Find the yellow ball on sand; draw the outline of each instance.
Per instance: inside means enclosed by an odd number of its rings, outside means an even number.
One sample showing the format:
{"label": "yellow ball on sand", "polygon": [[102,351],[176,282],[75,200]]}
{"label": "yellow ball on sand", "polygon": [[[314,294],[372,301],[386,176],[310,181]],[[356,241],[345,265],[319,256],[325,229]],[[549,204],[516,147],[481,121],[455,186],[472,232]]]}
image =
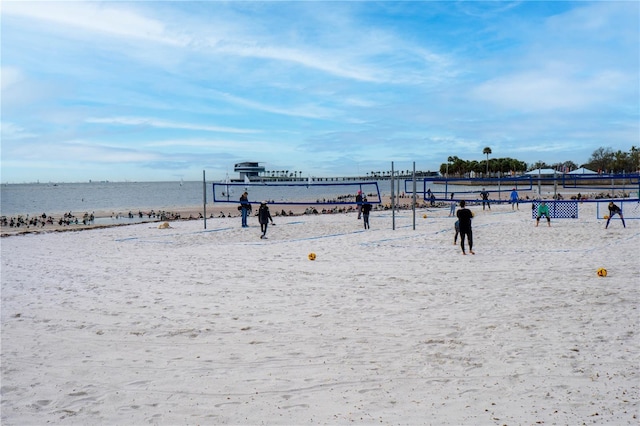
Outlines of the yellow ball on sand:
{"label": "yellow ball on sand", "polygon": [[309,260],[314,261],[316,258],[316,254],[312,252],[310,254],[309,252],[308,258]]}
{"label": "yellow ball on sand", "polygon": [[599,268],[597,271],[597,275],[600,277],[606,277],[607,275],[607,270],[604,268]]}
{"label": "yellow ball on sand", "polygon": [[604,215],[604,219],[609,219],[609,215]]}
{"label": "yellow ball on sand", "polygon": [[424,213],[423,218],[426,219],[427,217],[426,213],[425,215]]}

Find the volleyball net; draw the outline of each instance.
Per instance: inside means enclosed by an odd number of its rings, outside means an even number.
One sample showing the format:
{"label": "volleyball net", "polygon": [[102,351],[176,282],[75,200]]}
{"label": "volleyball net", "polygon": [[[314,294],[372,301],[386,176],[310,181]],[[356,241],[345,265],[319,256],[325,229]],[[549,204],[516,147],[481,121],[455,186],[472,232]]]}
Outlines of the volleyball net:
{"label": "volleyball net", "polygon": [[213,183],[213,203],[239,203],[240,196],[247,191],[248,203],[258,203],[266,201],[270,204],[279,205],[323,205],[356,204],[356,197],[360,191],[370,204],[381,204],[382,200],[377,181],[355,181],[353,182],[315,182],[311,183],[295,182],[271,182],[267,183],[259,182],[229,182]]}
{"label": "volleyball net", "polygon": [[[430,177],[424,178],[420,180],[416,180],[416,194],[421,194],[425,201],[451,201],[451,194],[455,194],[454,200],[480,201],[480,192],[485,189],[489,194],[491,201],[498,202],[496,198],[500,198],[500,194],[508,194],[514,189],[521,191],[529,191],[533,190],[533,179],[530,175],[521,177],[513,177],[482,179],[474,178],[452,178]],[[408,179],[404,180],[405,193],[413,194],[413,179]]]}
{"label": "volleyball net", "polygon": [[640,219],[640,199],[610,199],[608,200],[594,200],[597,206],[596,211],[596,215],[598,219],[607,219],[604,217],[609,215],[609,210],[608,208],[609,202],[612,202],[620,208],[625,219]]}
{"label": "volleyball net", "polygon": [[[508,202],[512,190],[537,193],[536,197],[540,196],[542,189],[546,191],[577,193],[592,199],[596,198],[640,198],[640,174],[600,175],[581,175],[559,174],[555,176],[524,175],[517,177],[483,178],[462,178],[426,177],[415,181],[416,195],[420,194],[425,201],[449,201],[453,200],[482,201],[481,192],[488,192],[490,202],[497,203]],[[413,179],[404,179],[404,193],[413,194],[414,183]],[[561,200],[561,196],[556,197]]]}

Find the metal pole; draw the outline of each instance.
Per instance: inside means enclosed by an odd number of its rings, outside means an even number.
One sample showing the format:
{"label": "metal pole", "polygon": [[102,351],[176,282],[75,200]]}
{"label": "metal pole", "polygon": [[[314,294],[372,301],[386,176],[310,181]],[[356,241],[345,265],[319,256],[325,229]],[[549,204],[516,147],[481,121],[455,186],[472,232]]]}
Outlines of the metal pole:
{"label": "metal pole", "polygon": [[413,220],[413,230],[417,229],[416,228],[416,179],[415,164],[415,160],[413,163],[413,171],[412,178],[413,182],[412,195],[412,200]]}
{"label": "metal pole", "polygon": [[203,170],[203,201],[204,221],[204,229],[207,229],[207,222],[206,203],[206,183],[205,170]]}
{"label": "metal pole", "polygon": [[449,161],[447,160],[446,172],[445,179],[445,199],[448,199],[448,179],[449,165]]}
{"label": "metal pole", "polygon": [[541,170],[539,167],[538,182],[538,192],[540,200],[542,198],[541,191]]}
{"label": "metal pole", "polygon": [[614,176],[615,175],[611,174],[611,192],[612,192],[610,197],[613,198],[614,196],[615,191],[614,184]]}
{"label": "metal pole", "polygon": [[391,198],[392,218],[392,229],[395,230],[395,204],[394,197],[395,199],[394,190],[394,163],[392,160],[391,165]]}

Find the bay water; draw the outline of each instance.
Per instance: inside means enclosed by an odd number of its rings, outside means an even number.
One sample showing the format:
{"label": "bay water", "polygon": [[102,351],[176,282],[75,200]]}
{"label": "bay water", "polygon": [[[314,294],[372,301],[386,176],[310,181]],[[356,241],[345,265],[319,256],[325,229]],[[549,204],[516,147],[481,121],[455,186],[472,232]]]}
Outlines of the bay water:
{"label": "bay water", "polygon": [[[202,206],[206,192],[207,205],[218,203],[237,203],[241,194],[246,189],[249,193],[249,200],[253,203],[266,200],[278,203],[309,204],[334,202],[339,203],[352,203],[358,190],[362,190],[364,194],[369,194],[369,202],[379,202],[377,191],[380,196],[387,196],[391,194],[390,180],[350,181],[331,183],[324,182],[307,185],[302,182],[285,182],[273,184],[252,184],[235,183],[228,186],[220,183],[207,182],[204,187],[202,181],[132,182],[41,183],[17,184],[0,184],[0,216],[33,215],[58,215],[68,212],[79,213],[86,212],[90,213],[95,212],[126,214],[131,211],[136,215],[138,211],[161,210],[171,211],[173,208]],[[395,181],[394,191],[411,193],[411,181],[400,179]],[[424,188],[423,181],[419,180],[416,188],[418,199],[422,200]],[[446,192],[459,191],[464,192],[469,191],[469,187],[459,187],[450,184]],[[439,198],[446,198],[444,185],[435,185],[442,187],[433,189]]]}

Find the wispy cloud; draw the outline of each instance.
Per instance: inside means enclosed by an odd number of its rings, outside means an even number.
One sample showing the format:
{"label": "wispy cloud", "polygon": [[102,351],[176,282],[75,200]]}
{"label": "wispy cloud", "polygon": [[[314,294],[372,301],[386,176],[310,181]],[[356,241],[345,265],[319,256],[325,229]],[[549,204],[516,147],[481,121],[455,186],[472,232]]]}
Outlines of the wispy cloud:
{"label": "wispy cloud", "polygon": [[0,123],[0,135],[2,136],[0,139],[7,140],[16,140],[30,138],[37,136],[35,133],[32,133],[23,128],[19,126],[9,122],[4,121]]}
{"label": "wispy cloud", "polygon": [[329,118],[339,116],[339,112],[335,110],[314,105],[296,105],[289,108],[278,107],[272,103],[266,103],[244,98],[227,93],[224,93],[219,96],[230,103],[250,109],[288,116],[302,117],[318,119]]}
{"label": "wispy cloud", "polygon": [[16,16],[63,27],[65,31],[83,30],[113,36],[138,39],[173,45],[182,46],[188,44],[188,39],[167,35],[166,25],[160,21],[143,16],[129,9],[124,4],[112,3],[76,1],[64,2],[53,1],[36,3],[28,1],[22,2],[11,1],[4,2],[2,13],[8,16]]}
{"label": "wispy cloud", "polygon": [[128,126],[155,127],[156,128],[175,129],[194,130],[213,132],[236,133],[259,133],[259,131],[250,129],[216,126],[188,123],[173,122],[149,118],[135,117],[115,117],[101,118],[91,117],[86,119],[86,123],[105,124]]}

